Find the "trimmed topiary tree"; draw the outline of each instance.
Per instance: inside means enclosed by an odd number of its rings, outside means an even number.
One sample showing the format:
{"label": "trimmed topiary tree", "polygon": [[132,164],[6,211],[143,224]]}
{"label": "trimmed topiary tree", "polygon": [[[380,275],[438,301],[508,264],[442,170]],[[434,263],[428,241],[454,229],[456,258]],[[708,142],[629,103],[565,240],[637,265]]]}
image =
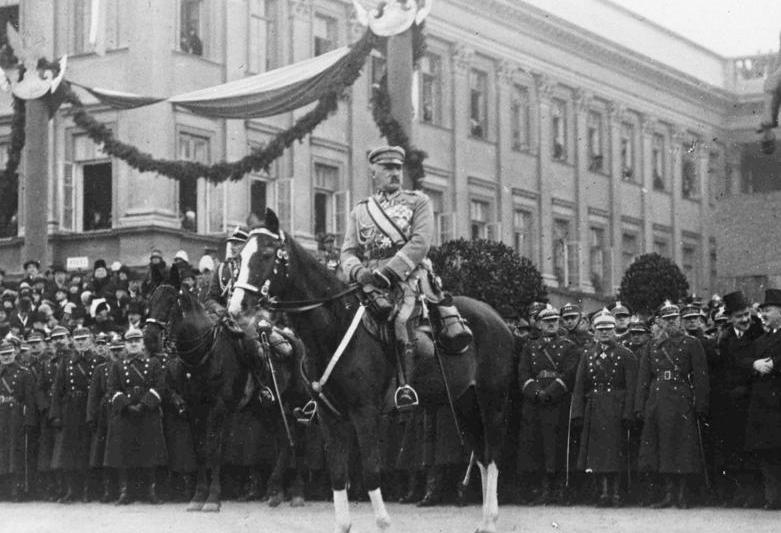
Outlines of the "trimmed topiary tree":
{"label": "trimmed topiary tree", "polygon": [[621,301],[629,305],[633,311],[648,315],[652,315],[665,300],[676,302],[688,294],[689,284],[685,276],[673,261],[656,253],[650,253],[638,257],[625,272],[621,282],[618,297]]}
{"label": "trimmed topiary tree", "polygon": [[441,247],[432,249],[429,255],[436,273],[441,277],[444,288],[453,294],[468,296],[488,303],[504,317],[512,317],[518,314],[525,314],[528,306],[534,301],[547,300],[547,294],[540,272],[529,259],[520,256],[515,250],[501,242],[486,240],[466,240],[462,238],[444,243]]}

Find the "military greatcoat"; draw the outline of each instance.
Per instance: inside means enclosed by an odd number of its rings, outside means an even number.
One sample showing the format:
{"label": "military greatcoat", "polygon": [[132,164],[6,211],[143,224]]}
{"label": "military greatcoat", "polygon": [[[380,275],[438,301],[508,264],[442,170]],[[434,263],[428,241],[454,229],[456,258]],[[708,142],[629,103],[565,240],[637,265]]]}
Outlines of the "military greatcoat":
{"label": "military greatcoat", "polygon": [[[528,471],[555,473],[561,471],[565,460],[570,401],[570,393],[573,387],[580,356],[580,351],[572,341],[560,335],[542,336],[527,343],[522,350],[518,371],[518,378],[524,398],[522,409],[522,417],[519,441],[518,465],[521,472]],[[541,393],[545,399],[541,399]]]}
{"label": "military greatcoat", "polygon": [[159,359],[142,356],[113,362],[109,374],[108,385],[111,413],[110,431],[106,442],[106,466],[117,468],[148,468],[166,465],[167,456],[162,424],[161,400],[165,392],[165,377]]}
{"label": "military greatcoat", "polygon": [[38,379],[36,383],[36,406],[38,413],[39,434],[37,467],[38,471],[46,472],[51,470],[56,430],[52,427],[49,415],[52,399],[52,390],[58,367],[62,358],[62,353],[58,351],[54,353],[49,353],[40,359],[39,364]]}
{"label": "military greatcoat", "polygon": [[103,360],[89,351],[81,353],[73,350],[61,359],[52,390],[52,398],[49,413],[50,420],[60,420],[61,426],[56,432],[52,468],[68,471],[86,469],[89,465],[91,434],[87,421],[87,404],[89,387],[94,371]]}
{"label": "military greatcoat", "polygon": [[88,394],[87,411],[87,422],[94,427],[90,448],[89,466],[93,468],[99,468],[104,466],[105,445],[108,427],[108,397],[107,384],[111,361],[100,363],[93,373]]}
{"label": "military greatcoat", "polygon": [[36,421],[36,416],[33,377],[30,371],[24,367],[15,362],[8,365],[0,365],[0,475],[9,474],[23,473],[25,462],[25,426],[32,427]]}
{"label": "military greatcoat", "polygon": [[606,343],[596,343],[588,347],[582,357],[579,365],[573,394],[572,419],[582,419],[583,423],[577,465],[579,470],[588,470],[598,473],[612,473],[626,470],[626,451],[627,443],[624,421],[632,421],[634,414],[633,408],[637,369],[636,359],[630,351],[614,341]]}
{"label": "military greatcoat", "polygon": [[681,332],[673,335],[650,340],[641,356],[638,377],[638,384],[635,401],[635,410],[643,420],[639,464],[640,470],[667,474],[680,474],[699,473],[702,468],[698,441],[697,416],[708,414],[709,384],[706,356],[699,340]]}

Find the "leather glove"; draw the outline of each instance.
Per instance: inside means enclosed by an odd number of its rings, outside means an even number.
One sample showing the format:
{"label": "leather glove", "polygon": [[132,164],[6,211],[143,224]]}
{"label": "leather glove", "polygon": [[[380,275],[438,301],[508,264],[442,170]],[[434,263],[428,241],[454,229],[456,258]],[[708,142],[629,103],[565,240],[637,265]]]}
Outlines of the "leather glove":
{"label": "leather glove", "polygon": [[390,273],[393,272],[386,268],[381,269],[383,270],[374,270],[372,274],[371,283],[373,285],[379,289],[386,290],[390,289],[394,281],[395,275]]}

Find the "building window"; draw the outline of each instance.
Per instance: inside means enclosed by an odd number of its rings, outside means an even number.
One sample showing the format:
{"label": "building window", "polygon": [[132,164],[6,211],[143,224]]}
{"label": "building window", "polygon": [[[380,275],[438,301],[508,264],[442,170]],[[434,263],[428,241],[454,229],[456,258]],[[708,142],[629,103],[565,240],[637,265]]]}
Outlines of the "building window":
{"label": "building window", "polygon": [[278,0],[250,0],[249,4],[250,16],[249,25],[248,68],[250,72],[257,73],[270,70],[278,67],[278,51],[277,47],[278,39]]}
{"label": "building window", "polygon": [[320,14],[316,14],[314,18],[314,55],[318,56],[337,48],[337,23],[336,19]]}
{"label": "building window", "polygon": [[441,57],[431,53],[426,53],[420,61],[420,82],[421,86],[420,97],[420,106],[421,120],[425,123],[441,125],[442,121],[442,64]]}
{"label": "building window", "polygon": [[470,133],[473,137],[482,138],[486,138],[487,134],[487,73],[478,70],[472,69],[470,73]]}
{"label": "building window", "polygon": [[567,161],[567,155],[566,143],[567,135],[566,104],[563,100],[557,99],[553,99],[551,107],[552,123],[551,122],[552,148],[552,155],[553,159],[561,161]]}
{"label": "building window", "polygon": [[489,238],[488,225],[490,204],[484,201],[472,200],[470,204],[471,237],[473,240],[478,239],[485,239]]}
{"label": "building window", "polygon": [[697,247],[693,244],[684,244],[682,248],[682,255],[681,257],[682,263],[681,267],[684,274],[689,282],[692,292],[696,291],[698,287],[697,270],[696,271],[697,263]]}
{"label": "building window", "polygon": [[[0,238],[16,236],[18,232],[17,223],[18,195],[14,195],[9,202],[0,202],[0,205],[7,207],[7,211],[0,210]],[[0,169],[5,169],[7,161],[8,144],[0,144]]]}
{"label": "building window", "polygon": [[570,282],[570,276],[568,247],[570,238],[570,220],[555,218],[553,228],[553,262],[554,274],[557,279],[560,286],[567,286]]}
{"label": "building window", "polygon": [[607,276],[607,269],[608,263],[607,259],[606,232],[604,227],[590,227],[589,257],[590,271],[590,280],[594,288],[597,293],[603,293],[606,288],[605,283]]}
{"label": "building window", "polygon": [[[197,180],[185,179],[178,182],[178,208],[182,230],[196,232],[199,228],[199,217],[198,184]],[[179,133],[179,160],[200,162],[206,164],[210,163],[210,138],[187,133]],[[217,212],[222,213],[222,204],[213,206]]]}
{"label": "building window", "polygon": [[203,55],[203,49],[204,27],[202,14],[203,0],[180,0],[180,51],[199,56]]}
{"label": "building window", "polygon": [[340,179],[340,169],[336,166],[319,163],[314,164],[314,206],[313,219],[315,236],[321,236],[327,233],[334,233],[337,238],[337,243],[341,242],[344,233],[346,229],[347,216],[350,208],[349,196],[348,191],[339,191]]}
{"label": "building window", "polygon": [[639,251],[638,242],[638,235],[635,233],[624,232],[622,236],[622,266],[625,273],[627,270],[637,256]]}
{"label": "building window", "polygon": [[634,126],[630,123],[621,123],[621,164],[622,180],[631,181],[634,179],[635,160],[635,131]]}
{"label": "building window", "polygon": [[112,227],[113,183],[112,163],[109,157],[91,140],[85,135],[76,135],[71,137],[66,148],[65,172],[63,177],[62,228],[68,231],[92,231],[109,229]]}
{"label": "building window", "polygon": [[696,146],[694,141],[688,143],[684,143],[683,148],[681,162],[681,194],[683,198],[691,199],[696,197],[698,193],[697,182],[697,168],[694,156]]}
{"label": "building window", "polygon": [[665,170],[666,166],[664,144],[664,136],[660,134],[654,133],[652,141],[652,164],[653,186],[654,190],[663,191],[666,189],[665,182]]}
{"label": "building window", "polygon": [[654,253],[658,254],[664,257],[670,257],[669,239],[662,237],[654,237],[653,248]]}
{"label": "building window", "polygon": [[603,121],[602,114],[595,111],[588,112],[587,137],[589,156],[589,170],[592,172],[604,172],[605,168],[604,160],[603,139]]}
{"label": "building window", "polygon": [[532,213],[522,209],[515,209],[513,213],[513,245],[516,252],[520,255],[531,259],[533,254],[533,230],[532,226],[533,222]]}
{"label": "building window", "polygon": [[528,149],[529,145],[530,129],[529,92],[527,88],[515,85],[513,91],[511,113],[512,148],[517,151]]}
{"label": "building window", "polygon": [[79,54],[87,52],[89,49],[90,13],[91,0],[72,0],[71,9],[71,28],[69,48],[72,54]]}

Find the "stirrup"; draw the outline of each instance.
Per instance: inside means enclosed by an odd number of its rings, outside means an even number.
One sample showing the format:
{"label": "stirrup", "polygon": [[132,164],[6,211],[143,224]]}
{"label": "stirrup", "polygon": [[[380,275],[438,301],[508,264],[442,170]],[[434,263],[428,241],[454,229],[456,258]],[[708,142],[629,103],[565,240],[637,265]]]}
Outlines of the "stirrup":
{"label": "stirrup", "polygon": [[[397,410],[401,411],[419,406],[419,399],[417,393],[408,383],[397,388],[394,394],[394,403]],[[412,398],[406,398],[404,393],[408,393]]]}
{"label": "stirrup", "polygon": [[316,414],[318,405],[314,400],[310,400],[302,407],[297,407],[293,409],[293,414],[296,419],[297,423],[307,426],[310,425]]}
{"label": "stirrup", "polygon": [[272,390],[268,386],[260,385],[258,393],[258,397],[262,405],[267,402],[271,402],[269,403],[273,404],[277,401]]}

